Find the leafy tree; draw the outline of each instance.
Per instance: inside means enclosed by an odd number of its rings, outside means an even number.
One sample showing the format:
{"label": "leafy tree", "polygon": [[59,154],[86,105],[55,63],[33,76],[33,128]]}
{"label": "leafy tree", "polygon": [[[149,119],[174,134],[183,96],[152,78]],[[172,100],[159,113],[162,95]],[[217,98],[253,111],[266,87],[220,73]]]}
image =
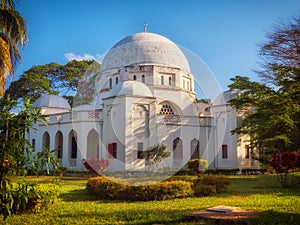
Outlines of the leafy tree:
{"label": "leafy tree", "polygon": [[0,97],[4,96],[4,89],[6,81],[6,78],[14,74],[15,69],[17,64],[21,59],[20,50],[19,52],[19,47],[24,47],[27,43],[28,38],[27,35],[27,28],[25,19],[15,10],[14,0],[0,0]]}
{"label": "leafy tree", "polygon": [[298,181],[293,174],[289,176],[290,171],[297,168],[300,168],[300,154],[297,154],[289,152],[285,152],[281,153],[274,153],[272,156],[271,166],[272,165],[278,175],[278,179],[282,186],[286,188],[291,187],[299,183],[300,182],[299,178]]}
{"label": "leafy tree", "polygon": [[[21,76],[19,80],[12,82],[6,93],[14,99],[23,100],[27,98],[30,98],[32,102],[36,101],[41,95],[46,94],[55,94],[66,95],[77,90],[77,87],[81,80],[89,70],[90,65],[95,61],[79,61],[73,60],[64,65],[60,65],[56,63],[51,63],[43,65],[35,66],[24,72]],[[73,97],[67,96],[69,102],[72,102]]]}
{"label": "leafy tree", "polygon": [[23,174],[25,177],[28,169],[35,170],[48,169],[51,164],[55,168],[57,160],[52,151],[45,149],[38,155],[33,155],[33,149],[28,140],[25,139],[24,132],[28,132],[31,127],[36,123],[45,121],[39,110],[33,107],[29,102],[29,100],[25,100],[22,107],[18,102],[7,97],[8,98],[0,98],[0,213],[4,215],[4,219],[13,213],[18,213],[20,208],[25,209],[24,203],[28,204],[28,193],[23,192],[24,189],[34,191],[33,186],[28,187],[28,184],[24,183],[19,184],[19,188],[15,190],[10,180],[11,175]]}
{"label": "leafy tree", "polygon": [[262,162],[270,164],[273,153],[286,152],[294,152],[300,150],[300,17],[286,22],[281,21],[275,25],[270,33],[267,33],[267,40],[261,47],[261,56],[263,60],[261,70],[257,71],[263,82],[250,81],[248,77],[237,76],[231,79],[234,82],[228,86],[232,89],[236,89],[240,91],[239,96],[235,99],[231,100],[232,105],[236,107],[243,120],[241,126],[234,130],[233,132],[241,134],[248,134],[250,137],[250,145],[252,149],[256,148],[259,152],[259,158]]}

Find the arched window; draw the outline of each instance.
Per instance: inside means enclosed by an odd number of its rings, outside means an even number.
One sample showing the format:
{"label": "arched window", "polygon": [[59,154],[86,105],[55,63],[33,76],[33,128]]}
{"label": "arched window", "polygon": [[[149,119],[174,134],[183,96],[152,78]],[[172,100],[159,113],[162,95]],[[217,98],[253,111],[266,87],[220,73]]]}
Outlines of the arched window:
{"label": "arched window", "polygon": [[118,77],[116,77],[115,82],[115,84],[118,84],[118,79],[119,81]]}
{"label": "arched window", "polygon": [[142,75],[142,83],[145,83],[145,75]]}
{"label": "arched window", "polygon": [[[182,152],[182,141],[178,136],[177,138],[173,140],[173,152],[179,151],[177,152]],[[173,158],[182,158],[182,154],[177,154],[176,157]]]}
{"label": "arched window", "polygon": [[99,136],[98,132],[94,129],[90,130],[87,136],[87,159],[94,158],[98,158],[99,156]]}
{"label": "arched window", "polygon": [[181,168],[183,163],[182,158],[183,160],[183,145],[182,141],[178,136],[177,138],[173,140],[173,166],[176,168]]}
{"label": "arched window", "polygon": [[161,85],[164,85],[164,76],[161,76]]}
{"label": "arched window", "polygon": [[61,131],[59,131],[56,133],[55,140],[55,147],[57,150],[57,158],[61,159],[63,155],[63,136]]}
{"label": "arched window", "polygon": [[187,90],[190,90],[190,83],[191,82],[187,81]]}
{"label": "arched window", "polygon": [[183,80],[183,89],[185,89],[185,80]]}
{"label": "arched window", "polygon": [[112,78],[110,78],[109,81],[109,88],[112,88]]}
{"label": "arched window", "polygon": [[173,78],[169,77],[169,86],[172,86],[172,79]]}
{"label": "arched window", "polygon": [[200,158],[200,151],[199,140],[195,139],[194,138],[191,142],[191,159],[196,159]]}
{"label": "arched window", "polygon": [[169,115],[174,115],[174,113],[173,109],[170,105],[166,104],[162,105],[160,112],[160,114]]}
{"label": "arched window", "polygon": [[135,74],[133,77],[133,80],[136,80],[137,78]]}
{"label": "arched window", "polygon": [[76,133],[72,130],[69,135],[69,142],[70,146],[69,144],[70,147],[69,148],[70,158],[73,159],[77,158],[77,151],[78,149],[76,137]]}
{"label": "arched window", "polygon": [[50,136],[48,132],[45,132],[43,135],[43,140],[42,144],[43,142],[43,147],[45,147],[49,149],[50,147]]}

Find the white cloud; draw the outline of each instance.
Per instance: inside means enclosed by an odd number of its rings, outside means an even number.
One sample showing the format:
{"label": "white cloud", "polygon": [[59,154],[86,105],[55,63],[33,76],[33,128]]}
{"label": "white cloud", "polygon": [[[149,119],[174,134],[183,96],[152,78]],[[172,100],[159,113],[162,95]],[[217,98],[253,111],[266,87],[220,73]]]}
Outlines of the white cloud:
{"label": "white cloud", "polygon": [[86,60],[93,60],[97,61],[101,63],[104,57],[103,55],[97,54],[95,55],[97,56],[95,56],[88,54],[81,55],[77,55],[73,53],[68,53],[64,54],[64,57],[69,61],[75,60],[79,61]]}

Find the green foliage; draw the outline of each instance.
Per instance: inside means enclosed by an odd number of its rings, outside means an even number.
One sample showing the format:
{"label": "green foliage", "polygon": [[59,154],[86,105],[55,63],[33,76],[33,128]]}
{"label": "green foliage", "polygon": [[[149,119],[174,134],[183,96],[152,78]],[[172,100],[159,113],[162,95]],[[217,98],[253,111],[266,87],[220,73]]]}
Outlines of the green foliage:
{"label": "green foliage", "polygon": [[191,159],[193,160],[189,160],[187,163],[188,168],[192,170],[197,174],[200,172],[205,172],[208,168],[208,162],[207,160],[199,159]]}
{"label": "green foliage", "polygon": [[[59,200],[55,202],[55,206],[42,213],[20,214],[14,215],[8,218],[3,224],[8,225],[17,225],[28,224],[32,225],[49,224],[127,224],[131,225],[144,224],[178,224],[191,225],[202,224],[211,225],[216,223],[209,221],[196,221],[186,220],[186,215],[204,209],[220,205],[236,206],[242,208],[263,211],[258,217],[238,224],[257,225],[270,225],[285,224],[298,225],[300,220],[300,207],[299,188],[295,188],[283,189],[278,182],[276,175],[261,175],[246,176],[238,175],[229,177],[231,183],[221,195],[215,195],[206,197],[177,199],[161,201],[139,201],[135,202],[119,201],[100,200],[86,191],[87,178],[71,177],[62,177],[61,183]],[[36,182],[46,184],[52,183],[52,177],[48,176],[40,176],[37,181],[36,176],[27,176],[26,182]],[[191,179],[197,177],[191,175]],[[0,214],[0,220],[3,218]]]}
{"label": "green foliage", "polygon": [[245,168],[241,170],[241,173],[244,175],[250,175],[265,174],[267,171],[267,169],[263,168],[256,169],[254,168]]}
{"label": "green foliage", "polygon": [[200,184],[201,185],[210,185],[215,187],[216,189],[216,193],[221,193],[230,183],[229,179],[227,177],[223,176],[214,176],[208,175],[201,178],[200,178],[198,182],[195,183],[195,187],[196,187]]}
{"label": "green foliage", "polygon": [[48,209],[54,204],[58,197],[60,192],[59,190],[59,186],[55,184],[39,184],[34,186],[34,190],[35,194],[31,195],[29,198],[27,209],[31,212],[40,212],[46,209]]}
{"label": "green foliage", "polygon": [[217,168],[215,169],[210,169],[205,171],[205,174],[222,175],[235,175],[240,172],[240,169],[239,168],[223,169]]}
{"label": "green foliage", "polygon": [[40,115],[40,111],[34,108],[29,102],[29,100],[24,100],[23,105],[19,105],[17,101],[12,100],[8,97],[4,98],[0,98],[0,160],[0,212],[4,215],[4,219],[13,214],[26,210],[29,203],[29,197],[31,197],[35,194],[34,190],[34,186],[24,183],[19,184],[16,188],[13,188],[9,178],[13,175],[24,174],[25,177],[29,168],[34,171],[47,170],[49,173],[49,165],[54,169],[57,164],[57,160],[52,151],[46,148],[35,155],[32,152],[32,148],[29,142],[25,138],[24,133],[29,131],[29,130],[37,121],[44,122],[44,117]]}
{"label": "green foliage", "polygon": [[[6,92],[6,94],[11,96],[14,99],[19,100],[19,99],[23,100],[27,98],[31,98],[31,102],[35,102],[41,95],[46,94],[56,94],[65,95],[72,91],[76,91],[79,84],[87,71],[93,72],[89,68],[91,64],[98,64],[100,69],[100,64],[96,63],[93,61],[79,61],[73,60],[64,65],[60,65],[56,63],[51,63],[43,65],[35,66],[26,71],[21,75],[19,79],[11,83],[9,87]],[[73,97],[67,96],[69,102],[73,102]],[[89,87],[90,91],[93,87]],[[96,69],[96,66],[91,67]]]}
{"label": "green foliage", "polygon": [[193,196],[192,183],[184,181],[169,181],[159,182],[152,184],[148,185],[132,186],[115,182],[106,178],[102,177],[95,177],[88,180],[86,188],[90,193],[94,194],[101,199],[117,200],[136,201],[164,200],[171,199],[180,198],[184,198],[188,197]]}
{"label": "green foliage", "polygon": [[[184,181],[166,181],[164,182],[160,182],[146,186],[145,187],[147,187],[147,192],[145,193],[150,193],[150,197],[151,196],[149,200],[163,200],[179,198],[184,198],[193,196],[192,183]],[[142,187],[143,187],[143,186],[139,186]]]}
{"label": "green foliage", "polygon": [[159,200],[163,200],[179,198],[184,198],[189,197],[193,195],[193,191],[191,187],[192,183],[184,181],[180,181],[179,180],[175,181],[168,181],[153,183],[155,184],[136,186],[128,186],[126,193],[126,197],[125,200],[130,201],[144,201]]}
{"label": "green foliage", "polygon": [[19,183],[11,183],[7,181],[1,183],[3,184],[3,189],[1,189],[1,212],[4,216],[5,220],[7,216],[11,216],[13,214],[17,214],[27,212],[39,212],[50,207],[58,196],[59,194],[59,190],[57,186],[53,184],[42,184],[36,185],[25,182]]}
{"label": "green foliage", "polygon": [[300,21],[299,16],[288,21],[276,24],[271,32],[267,33],[267,40],[261,47],[261,55],[263,59],[263,64],[261,69],[258,73],[262,79],[262,83],[250,81],[248,77],[237,76],[231,79],[234,82],[228,87],[238,90],[239,94],[238,98],[231,100],[231,104],[238,110],[242,120],[241,126],[232,131],[239,134],[247,134],[250,138],[250,145],[251,149],[257,149],[259,154],[259,160],[264,163],[270,164],[271,156],[274,152],[293,152],[298,150],[300,145],[300,53],[300,48],[298,43],[300,36]]}
{"label": "green foliage", "polygon": [[201,184],[196,185],[194,188],[194,194],[196,197],[209,196],[216,194],[216,186],[214,185],[206,185],[199,183]]}
{"label": "green foliage", "polygon": [[149,166],[155,165],[153,166],[158,166],[158,164],[166,158],[170,156],[170,152],[168,151],[166,146],[162,144],[158,144],[154,146],[149,148],[143,152],[143,155],[146,161],[146,165],[151,165]]}
{"label": "green foliage", "polygon": [[31,154],[33,153],[29,152],[28,157],[28,166],[25,168],[27,169],[35,174],[38,174],[45,171],[48,175],[50,172],[50,167],[52,170],[56,170],[56,169],[59,165],[58,160],[55,154],[57,150],[56,149],[52,150],[44,146],[43,145],[43,151],[39,152],[35,153],[37,154]]}
{"label": "green foliage", "polygon": [[54,173],[58,173],[61,178],[63,174],[63,173],[67,171],[68,170],[67,167],[62,166],[58,166],[54,171]]}
{"label": "green foliage", "polygon": [[15,0],[1,0],[0,3],[0,49],[0,96],[3,97],[4,93],[5,85],[7,76],[13,76],[18,63],[22,58],[20,52],[19,47],[24,47],[27,43],[28,39],[27,32],[27,27],[25,19],[18,12],[15,7]]}
{"label": "green foliage", "polygon": [[169,177],[164,181],[177,181],[179,180],[193,183],[193,184],[198,181],[198,177],[193,175],[192,176],[190,175],[184,175],[182,176],[177,175]]}
{"label": "green foliage", "polygon": [[104,177],[99,176],[101,177],[96,177],[88,179],[87,185],[86,187],[89,192],[93,194],[94,194],[101,199],[114,200],[122,199],[125,197],[124,194],[127,188],[127,186],[123,184],[112,181]]}
{"label": "green foliage", "polygon": [[[40,115],[40,111],[35,108],[30,104],[28,100],[24,101],[24,106],[19,106],[17,101],[12,100],[9,97],[5,98],[0,98],[0,131],[0,161],[1,159],[0,168],[0,181],[9,174],[15,174],[19,171],[22,170],[26,162],[28,154],[32,152],[32,148],[29,143],[24,136],[24,132],[28,132],[30,127],[38,121],[42,122],[44,121],[44,117]],[[18,114],[13,113],[18,110]],[[25,151],[27,155],[23,152]]]}

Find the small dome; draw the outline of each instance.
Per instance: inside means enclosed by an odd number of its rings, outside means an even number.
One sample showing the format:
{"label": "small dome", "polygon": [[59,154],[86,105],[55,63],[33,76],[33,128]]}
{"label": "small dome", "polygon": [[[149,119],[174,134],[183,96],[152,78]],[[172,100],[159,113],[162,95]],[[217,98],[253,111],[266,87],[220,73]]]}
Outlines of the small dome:
{"label": "small dome", "polygon": [[124,66],[128,66],[138,64],[155,64],[167,66],[172,66],[190,72],[189,64],[185,56],[179,47],[174,43],[165,37],[152,33],[144,32],[131,35],[123,39],[114,45],[106,55],[103,60],[101,70],[105,70],[119,68]]}
{"label": "small dome", "polygon": [[238,91],[234,90],[229,90],[225,91],[219,95],[218,95],[214,101],[213,105],[221,105],[228,104],[228,102],[232,99],[236,98],[238,95]]}
{"label": "small dome", "polygon": [[70,105],[66,99],[60,96],[56,95],[43,95],[45,96],[41,96],[33,105],[34,107],[39,108],[43,107],[52,108],[70,109],[71,109]]}
{"label": "small dome", "polygon": [[131,95],[147,97],[153,97],[151,90],[143,83],[135,80],[129,80],[127,81],[121,82],[112,88],[109,94],[109,98],[110,97],[125,95]]}

